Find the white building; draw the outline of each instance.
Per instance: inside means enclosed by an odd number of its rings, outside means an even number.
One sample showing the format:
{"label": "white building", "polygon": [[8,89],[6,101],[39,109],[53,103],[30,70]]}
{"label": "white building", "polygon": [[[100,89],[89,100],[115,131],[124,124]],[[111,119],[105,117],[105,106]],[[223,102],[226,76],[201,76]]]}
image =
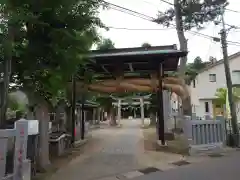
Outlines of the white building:
{"label": "white building", "polygon": [[[213,63],[206,68],[199,72],[195,80],[191,82],[190,89],[191,98],[192,106],[192,111],[197,114],[196,115],[200,117],[204,117],[204,115],[210,115],[213,117],[220,114],[224,112],[223,107],[222,108],[220,104],[217,104],[215,93],[218,88],[226,88],[226,81],[223,60],[221,60],[214,63]],[[235,85],[240,84],[240,80],[239,76],[240,72],[240,52],[239,52],[229,56],[229,64],[232,77],[233,85]]]}

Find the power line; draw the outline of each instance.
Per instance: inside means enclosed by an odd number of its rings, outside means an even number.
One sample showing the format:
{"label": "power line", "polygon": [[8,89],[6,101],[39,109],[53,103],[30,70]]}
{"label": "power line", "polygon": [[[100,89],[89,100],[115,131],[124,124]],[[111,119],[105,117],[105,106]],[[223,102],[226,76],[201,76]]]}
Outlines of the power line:
{"label": "power line", "polygon": [[144,0],[142,0],[143,2],[155,7],[158,5],[151,2]]}
{"label": "power line", "polygon": [[149,21],[153,21],[157,18],[154,18],[150,16],[146,15],[142,13],[140,13],[136,11],[126,8],[122,6],[117,5],[106,1],[104,0],[102,1],[109,6],[110,4],[110,8],[124,12],[122,11],[126,11],[128,14],[137,15],[137,17],[139,17]]}
{"label": "power line", "polygon": [[165,0],[159,0],[170,5],[174,5],[174,4]]}
{"label": "power line", "polygon": [[226,8],[224,9],[231,12],[240,13],[240,11],[230,9]]}
{"label": "power line", "polygon": [[[240,11],[230,9],[226,8],[224,9],[231,12],[240,13]],[[174,7],[174,4],[168,1],[164,0],[159,0],[170,5],[173,5]]]}
{"label": "power line", "polygon": [[[159,24],[160,23],[156,22],[156,18],[154,18],[150,16],[138,12],[121,6],[111,3],[107,2],[108,1],[103,1],[105,4],[106,2],[106,4],[111,6],[110,8],[127,14],[140,18],[141,18],[150,22],[154,22]],[[186,32],[190,33],[200,36],[204,37],[205,38],[216,40],[219,40],[219,38],[210,36],[211,35],[207,35],[196,31],[189,30]],[[240,46],[240,42],[227,41],[233,45]],[[177,27],[173,24],[168,24],[170,25],[176,28]],[[162,0],[160,0],[166,3],[168,1]]]}
{"label": "power line", "polygon": [[125,13],[131,15],[142,19],[147,21],[154,22],[149,19],[149,18],[142,16],[141,15],[141,14],[130,12],[127,11],[119,8],[119,9],[113,6],[112,8],[111,6],[111,9]]}
{"label": "power line", "polygon": [[233,44],[239,45],[240,47],[240,42],[229,41],[229,40],[226,42]]}
{"label": "power line", "polygon": [[[209,44],[208,50],[205,57],[206,57],[206,59],[209,57],[211,52],[212,52],[212,47],[217,43],[212,39],[210,43]],[[212,35],[213,36],[215,36],[215,30],[217,29],[213,28]]]}
{"label": "power line", "polygon": [[176,28],[160,28],[162,29],[158,28],[160,29],[155,29],[151,28],[153,29],[149,28],[150,29],[144,28],[132,28],[120,27],[116,27],[108,26],[107,28],[119,30],[123,30],[138,31],[162,31],[167,30],[174,29]]}
{"label": "power line", "polygon": [[[226,25],[230,26],[231,27],[236,29],[240,29],[240,27],[238,26],[233,25],[229,24],[226,23]],[[174,4],[165,0],[159,0],[161,1],[168,4],[172,6],[174,6]],[[233,12],[240,13],[239,11],[232,10],[224,8],[226,9],[224,10],[232,11]],[[157,6],[152,3],[144,0],[144,2],[145,2],[154,6]]]}
{"label": "power line", "polygon": [[[115,27],[109,26],[107,27],[111,29],[122,30],[137,31],[160,31],[165,30],[174,29],[176,28],[171,28],[165,29],[167,28],[157,29],[147,29],[141,28],[143,29],[139,28],[133,28],[119,27]],[[199,36],[205,38],[212,40],[214,40],[216,37],[204,34],[194,31],[188,31],[188,33]],[[232,45],[240,46],[240,42],[228,41],[228,43],[230,43]]]}

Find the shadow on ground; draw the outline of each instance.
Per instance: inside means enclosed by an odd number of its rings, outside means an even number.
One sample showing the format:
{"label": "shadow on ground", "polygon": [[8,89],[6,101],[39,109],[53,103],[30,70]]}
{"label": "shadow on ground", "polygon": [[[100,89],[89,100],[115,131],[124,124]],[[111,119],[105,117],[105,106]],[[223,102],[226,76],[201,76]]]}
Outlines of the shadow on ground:
{"label": "shadow on ground", "polygon": [[158,151],[170,153],[185,155],[189,155],[188,150],[189,150],[187,145],[185,141],[184,140],[183,135],[179,134],[175,134],[175,139],[171,141],[168,141],[168,146],[162,146],[162,147],[157,144],[157,140],[156,129],[155,127],[147,127],[143,129],[142,128],[143,134],[143,145],[145,150],[148,151]]}

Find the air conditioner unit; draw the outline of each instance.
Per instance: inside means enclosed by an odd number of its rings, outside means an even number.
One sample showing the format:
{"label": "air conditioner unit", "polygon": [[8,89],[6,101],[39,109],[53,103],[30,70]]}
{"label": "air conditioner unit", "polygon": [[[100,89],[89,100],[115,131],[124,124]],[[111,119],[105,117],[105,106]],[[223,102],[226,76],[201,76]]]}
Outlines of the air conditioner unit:
{"label": "air conditioner unit", "polygon": [[232,84],[235,88],[236,87],[240,86],[240,70],[233,70],[232,73]]}

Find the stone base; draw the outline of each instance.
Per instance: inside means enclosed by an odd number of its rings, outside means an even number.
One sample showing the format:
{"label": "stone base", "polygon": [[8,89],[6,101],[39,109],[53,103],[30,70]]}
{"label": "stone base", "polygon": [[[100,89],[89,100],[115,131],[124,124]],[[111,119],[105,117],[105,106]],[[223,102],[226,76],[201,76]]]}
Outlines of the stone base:
{"label": "stone base", "polygon": [[157,143],[158,147],[167,147],[167,143],[166,141],[164,145],[163,146],[161,140],[157,140]]}
{"label": "stone base", "polygon": [[165,140],[167,141],[171,141],[175,140],[175,138],[174,133],[170,132],[165,132],[167,133],[164,133]]}
{"label": "stone base", "polygon": [[165,141],[171,141],[175,140],[175,136],[174,133],[170,132],[165,132],[164,135]]}
{"label": "stone base", "polygon": [[170,153],[185,155],[189,155],[189,148],[184,146],[179,142],[177,141],[179,140],[173,141],[166,141],[164,145],[162,145],[161,140],[157,140],[156,145],[157,143],[157,150],[160,151]]}
{"label": "stone base", "polygon": [[117,124],[117,126],[115,127],[121,128],[122,126],[122,124]]}
{"label": "stone base", "polygon": [[209,144],[203,145],[190,145],[189,150],[189,155],[192,156],[200,156],[204,155],[215,154],[215,153],[220,154],[224,152],[224,147],[223,143],[217,143],[210,145],[211,144],[207,145]]}
{"label": "stone base", "polygon": [[100,124],[92,124],[94,125],[90,125],[89,129],[96,129],[100,128]]}
{"label": "stone base", "polygon": [[87,141],[87,139],[83,139],[85,140],[79,140],[74,142],[74,146],[77,147],[84,145]]}

